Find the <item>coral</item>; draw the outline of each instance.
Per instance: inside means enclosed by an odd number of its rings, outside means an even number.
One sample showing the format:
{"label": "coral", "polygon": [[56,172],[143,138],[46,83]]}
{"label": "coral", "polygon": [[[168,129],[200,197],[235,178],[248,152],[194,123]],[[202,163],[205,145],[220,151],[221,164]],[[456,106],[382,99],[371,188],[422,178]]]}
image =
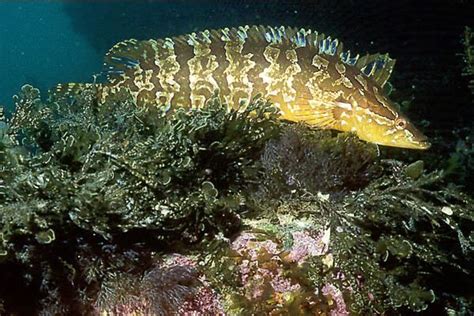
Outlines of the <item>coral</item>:
{"label": "coral", "polygon": [[[313,283],[306,274],[310,263],[314,260],[321,262],[326,272],[333,266],[333,257],[330,249],[331,229],[322,225],[310,217],[304,212],[311,213],[320,207],[317,203],[306,204],[305,209],[299,204],[300,210],[306,214],[296,217],[290,210],[297,206],[292,203],[283,205],[274,212],[275,218],[260,217],[259,219],[248,219],[243,222],[247,229],[241,233],[229,244],[222,242],[214,258],[209,261],[206,272],[210,279],[212,284],[218,284],[220,289],[223,293],[223,304],[231,315],[246,313],[278,315],[322,315],[326,314],[343,315],[346,310],[346,302],[336,285],[327,280],[321,280],[320,284]],[[237,275],[228,271],[237,271]]]}
{"label": "coral", "polygon": [[323,295],[330,298],[333,301],[330,301],[330,305],[334,305],[337,307],[332,310],[331,311],[331,315],[336,316],[345,316],[350,314],[347,310],[345,302],[342,294],[341,291],[331,284],[330,284],[323,286],[322,291]]}
{"label": "coral", "polygon": [[[286,249],[280,240],[265,232],[244,231],[232,242],[225,255],[219,257],[217,264],[210,269],[206,269],[207,275],[212,274],[215,282],[220,284],[219,289],[224,292],[223,303],[228,313],[232,315],[246,313],[272,315],[281,315],[322,314],[329,309],[329,301],[322,292],[318,295],[314,294],[314,288],[301,278],[303,268],[299,265],[305,260],[296,261],[290,253],[293,249]],[[304,239],[309,240],[314,239],[308,232],[298,232],[305,235]],[[227,275],[219,269],[227,269],[235,272]]]}
{"label": "coral", "polygon": [[[408,166],[396,161],[385,160],[381,162],[383,173],[362,189],[341,196],[302,193],[300,197],[287,198],[278,204],[261,202],[261,207],[270,209],[259,213],[256,218],[243,220],[246,230],[230,243],[221,245],[221,252],[217,251],[207,270],[215,284],[223,290],[224,305],[231,314],[239,314],[242,310],[265,314],[279,313],[297,315],[328,313],[336,315],[353,314],[376,314],[381,313],[400,314],[425,311],[432,314],[444,307],[459,311],[473,309],[473,303],[469,298],[474,285],[471,280],[473,261],[474,199],[443,183],[443,172],[425,173],[419,161]],[[237,276],[229,275],[228,269],[239,272]]]}

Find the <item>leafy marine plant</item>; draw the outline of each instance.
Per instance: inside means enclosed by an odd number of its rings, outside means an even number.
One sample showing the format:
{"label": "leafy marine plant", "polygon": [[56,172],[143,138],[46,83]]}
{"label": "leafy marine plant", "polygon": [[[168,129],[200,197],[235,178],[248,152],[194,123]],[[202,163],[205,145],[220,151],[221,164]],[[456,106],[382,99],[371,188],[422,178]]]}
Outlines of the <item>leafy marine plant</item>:
{"label": "leafy marine plant", "polygon": [[237,238],[227,242],[215,241],[208,252],[216,251],[207,262],[206,271],[222,291],[223,302],[230,314],[241,315],[243,311],[264,314],[278,313],[295,315],[322,314],[328,315],[405,314],[413,312],[440,313],[464,313],[473,309],[472,294],[472,271],[474,216],[473,199],[446,181],[445,171],[426,172],[422,160],[407,164],[396,160],[382,159],[374,148],[343,134],[335,136],[323,131],[308,131],[302,126],[284,128],[280,138],[269,141],[261,158],[265,169],[261,190],[253,194],[260,211],[243,220],[244,230]]}
{"label": "leafy marine plant", "polygon": [[[409,165],[398,161],[381,159],[375,146],[365,144],[349,134],[336,134],[278,122],[273,107],[258,98],[247,107],[234,111],[216,101],[199,110],[177,110],[172,113],[152,107],[136,107],[125,91],[120,91],[98,106],[93,86],[44,103],[37,90],[26,85],[16,99],[17,109],[12,118],[1,125],[0,152],[0,282],[12,285],[0,290],[0,300],[6,313],[45,314],[65,314],[74,311],[119,313],[177,311],[180,305],[186,311],[204,310],[232,314],[244,313],[341,314],[407,313],[413,311],[463,312],[474,309],[468,289],[472,288],[473,199],[446,183],[442,172],[425,173],[422,160]],[[193,252],[193,263],[178,260],[170,266],[161,258],[164,252]],[[25,294],[33,299],[27,308],[19,302]],[[167,285],[161,289],[154,287],[157,282]],[[202,276],[210,282],[203,287]]]}
{"label": "leafy marine plant", "polygon": [[[419,162],[408,166],[388,161],[386,167],[392,174],[374,181],[362,191],[353,195],[346,200],[346,214],[342,214],[341,219],[354,221],[355,226],[344,231],[341,235],[345,241],[340,243],[340,254],[350,255],[362,244],[367,249],[374,260],[372,268],[367,257],[352,256],[353,260],[340,260],[341,268],[362,271],[365,291],[370,291],[370,287],[383,286],[371,294],[384,292],[388,299],[371,302],[372,307],[382,310],[396,309],[402,312],[406,310],[421,311],[438,304],[445,307],[463,308],[460,297],[469,297],[469,291],[464,289],[473,288],[468,276],[472,274],[472,257],[473,245],[472,234],[474,214],[472,199],[453,188],[443,184],[441,171],[428,174],[419,171]],[[368,278],[367,273],[372,269],[380,271]],[[449,274],[449,279],[458,280],[453,284],[448,284],[445,280]],[[371,306],[356,301],[356,306]],[[355,236],[360,236],[355,244]],[[459,284],[465,280],[467,284]]]}
{"label": "leafy marine plant", "polygon": [[240,314],[244,311],[265,314],[278,313],[296,315],[330,315],[406,314],[411,312],[444,313],[463,313],[473,309],[472,294],[473,239],[474,217],[473,200],[453,187],[444,185],[442,172],[424,173],[421,161],[407,166],[397,161],[382,161],[384,173],[365,187],[342,196],[318,193],[314,195],[306,192],[277,203],[260,202],[263,211],[254,218],[244,220],[244,231],[234,240],[209,249],[217,249],[213,259],[208,261],[206,270],[221,288],[224,305],[231,314]]}
{"label": "leafy marine plant", "polygon": [[264,192],[274,197],[288,194],[294,191],[316,193],[332,193],[340,195],[348,191],[363,188],[372,179],[380,175],[380,169],[377,162],[378,152],[376,145],[364,143],[351,134],[345,133],[334,135],[327,131],[311,130],[301,124],[296,126],[288,126],[283,132],[280,138],[269,141],[265,147],[262,159],[266,177],[263,183]]}
{"label": "leafy marine plant", "polygon": [[[18,281],[37,294],[41,292],[37,279],[50,280],[43,286],[53,293],[81,291],[68,285],[60,291],[53,291],[54,286],[71,278],[87,287],[95,282],[81,282],[86,266],[77,261],[77,252],[89,244],[99,245],[105,243],[131,245],[136,242],[147,242],[152,250],[166,243],[183,242],[194,242],[218,232],[230,234],[240,226],[239,213],[245,210],[245,189],[256,182],[260,168],[258,158],[267,140],[277,135],[279,131],[274,108],[259,98],[245,108],[233,110],[215,100],[201,110],[180,110],[170,113],[154,108],[137,108],[125,91],[118,93],[99,107],[95,102],[93,87],[85,89],[74,96],[66,95],[46,103],[42,102],[38,90],[26,85],[15,99],[17,110],[2,129],[0,148],[0,209],[0,239],[1,261],[16,266],[20,280],[24,263],[28,266],[30,282]],[[51,261],[55,261],[56,271],[63,274],[63,281],[43,275],[52,272]],[[47,258],[58,250],[55,259]]]}
{"label": "leafy marine plant", "polygon": [[[85,91],[69,106],[55,102],[48,110],[40,101],[36,90],[26,85],[17,100],[18,109],[9,124],[8,134],[13,141],[20,138],[23,146],[30,148],[32,152],[18,157],[24,160],[13,168],[30,167],[25,173],[16,172],[16,177],[1,180],[10,182],[5,186],[4,208],[15,203],[38,203],[57,215],[65,216],[78,227],[94,231],[109,239],[114,232],[153,227],[163,231],[163,238],[175,231],[180,237],[187,228],[190,240],[198,238],[201,223],[190,219],[197,219],[209,214],[224,216],[241,190],[257,172],[258,166],[254,163],[266,141],[277,133],[273,111],[270,105],[257,101],[242,111],[228,110],[216,101],[203,110],[189,112],[181,109],[170,115],[153,108],[138,108],[124,100],[112,100],[104,106],[94,107],[90,91]],[[191,224],[194,228],[175,226],[177,221]],[[21,191],[22,195],[17,197],[14,193]]]}

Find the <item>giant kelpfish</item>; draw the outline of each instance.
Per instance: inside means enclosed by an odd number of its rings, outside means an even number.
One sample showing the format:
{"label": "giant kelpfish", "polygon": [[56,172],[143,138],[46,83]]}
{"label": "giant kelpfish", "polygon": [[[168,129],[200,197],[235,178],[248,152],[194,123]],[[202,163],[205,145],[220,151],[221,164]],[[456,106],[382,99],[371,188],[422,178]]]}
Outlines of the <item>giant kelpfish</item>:
{"label": "giant kelpfish", "polygon": [[361,57],[343,49],[343,43],[312,30],[287,27],[241,26],[241,27],[210,30],[156,40],[126,40],[118,43],[106,54],[104,65],[105,82],[92,84],[59,84],[53,91],[53,95],[69,93],[86,85],[95,85],[99,104],[121,89],[126,89],[138,106],[156,106],[172,109],[179,107],[201,108],[217,95],[226,106],[237,108],[246,105],[257,95],[262,95],[277,107],[283,120],[307,123],[312,126],[356,133],[360,139],[382,145],[426,150],[430,145],[426,138],[398,109],[388,98],[384,89],[396,63],[386,54],[370,54]]}

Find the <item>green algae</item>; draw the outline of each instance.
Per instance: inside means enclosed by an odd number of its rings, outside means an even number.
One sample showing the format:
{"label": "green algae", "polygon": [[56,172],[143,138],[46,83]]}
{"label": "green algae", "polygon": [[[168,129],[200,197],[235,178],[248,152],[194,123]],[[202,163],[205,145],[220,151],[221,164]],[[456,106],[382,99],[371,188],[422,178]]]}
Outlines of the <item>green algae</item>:
{"label": "green algae", "polygon": [[[219,296],[227,313],[239,315],[245,312],[301,315],[340,312],[363,314],[443,311],[460,312],[473,309],[472,288],[474,200],[447,182],[444,171],[426,171],[421,160],[408,165],[400,161],[385,159],[374,145],[364,143],[351,134],[312,130],[305,126],[280,123],[272,105],[257,97],[248,108],[230,110],[216,100],[201,110],[178,109],[172,113],[153,108],[136,108],[125,91],[119,91],[102,105],[96,105],[94,87],[61,99],[42,101],[38,90],[26,85],[15,99],[17,110],[11,119],[3,121],[0,132],[0,244],[0,281],[14,280],[15,287],[0,291],[0,301],[6,311],[20,313],[66,313],[76,310],[93,312],[98,305],[109,311],[139,288],[144,275],[156,268],[157,257],[168,252],[191,253],[200,260],[201,273],[206,276]],[[24,311],[16,302],[24,292],[35,302]],[[255,239],[243,248],[236,247],[235,243],[247,235]],[[249,263],[246,283],[239,275],[246,259]],[[157,293],[164,299],[170,293]]]}
{"label": "green algae", "polygon": [[[130,102],[126,92],[119,93],[103,106],[96,107],[93,89],[85,90],[73,98],[42,102],[38,90],[26,85],[15,99],[17,110],[2,130],[0,148],[0,202],[1,252],[3,262],[22,262],[31,266],[32,279],[42,265],[49,265],[46,254],[68,245],[73,252],[90,243],[144,241],[153,249],[164,243],[195,242],[219,232],[232,233],[240,226],[238,214],[245,210],[245,190],[255,185],[260,168],[258,159],[266,141],[278,134],[274,107],[259,98],[245,109],[229,110],[216,100],[205,109],[188,111],[181,109],[172,114],[154,109],[140,109]],[[64,269],[64,281],[69,278],[67,265],[80,272],[84,267],[76,260],[58,250],[57,255]],[[81,277],[76,270],[75,277]]]}
{"label": "green algae", "polygon": [[408,165],[405,169],[405,174],[409,177],[415,180],[421,176],[423,172],[424,168],[424,163],[422,160],[418,160]]}
{"label": "green algae", "polygon": [[[356,315],[385,313],[398,314],[426,311],[430,308],[449,308],[459,311],[472,309],[473,303],[469,298],[472,288],[474,200],[451,185],[444,182],[444,172],[427,172],[420,168],[420,161],[407,166],[399,161],[383,160],[370,162],[383,170],[357,190],[327,194],[301,189],[280,199],[268,200],[268,195],[256,193],[260,210],[254,219],[244,219],[244,234],[256,234],[259,238],[238,254],[232,249],[226,253],[216,252],[215,260],[205,268],[214,276],[226,300],[228,308],[236,314],[249,309],[256,313],[269,313],[273,311],[295,315],[322,314],[330,311],[341,312],[326,295],[314,296],[313,289],[319,289],[319,293],[329,284],[340,290],[346,305],[344,311]],[[273,266],[274,274],[288,276],[288,283],[300,285],[297,292],[288,292],[305,299],[298,301],[290,300],[275,307],[275,297],[279,297],[277,290],[271,286],[272,279],[261,278],[262,271],[236,268],[244,262],[252,261],[247,253],[262,252],[257,259],[260,266]],[[302,232],[316,239],[305,247],[322,242],[326,231],[329,241],[326,252],[317,253],[296,262],[287,263],[288,254],[299,249],[294,240],[295,232]],[[237,281],[235,274],[223,273],[228,266],[233,271],[242,271],[265,283],[253,285],[258,288],[265,288],[266,297],[250,297],[240,290],[247,285]],[[264,242],[277,244],[278,250],[270,257],[257,245]],[[289,192],[294,186],[286,181],[281,181],[272,185],[281,187],[278,192]],[[289,162],[302,161],[300,154],[296,151],[286,155]],[[319,155],[324,157],[324,147]],[[311,151],[311,157],[319,156]],[[230,247],[222,244],[223,249]],[[321,167],[315,162],[315,168]],[[286,142],[283,137],[279,141]]]}
{"label": "green algae", "polygon": [[[244,221],[247,227],[246,233],[258,234],[260,242],[272,242],[280,246],[276,255],[270,256],[255,244],[249,246],[248,251],[260,251],[257,261],[260,267],[272,266],[275,275],[285,275],[291,284],[297,284],[301,287],[296,291],[288,291],[289,296],[294,295],[304,299],[299,301],[289,300],[275,308],[275,298],[279,295],[270,285],[272,280],[258,277],[260,272],[253,270],[245,272],[266,283],[253,285],[237,282],[235,273],[222,273],[228,269],[239,272],[238,265],[249,260],[245,252],[239,255],[232,250],[225,254],[216,254],[216,261],[205,269],[216,277],[216,283],[223,292],[229,309],[234,311],[251,310],[256,313],[269,313],[273,311],[295,315],[320,314],[335,309],[324,296],[314,296],[313,289],[321,289],[328,284],[332,284],[340,289],[347,305],[347,311],[356,315],[381,313],[404,314],[410,312],[421,312],[436,304],[461,310],[472,307],[472,301],[466,304],[462,299],[470,295],[472,268],[472,238],[469,242],[461,227],[456,227],[454,223],[468,221],[472,230],[472,199],[462,199],[456,209],[462,214],[450,213],[447,206],[435,206],[428,203],[407,204],[405,208],[393,203],[397,193],[371,189],[345,198],[344,203],[323,202],[315,196],[312,200],[288,202],[273,210],[276,216]],[[290,264],[285,261],[295,244],[291,234],[297,231],[305,231],[314,236],[330,229],[330,241],[327,251]],[[407,202],[421,191],[433,197],[438,195],[437,191],[432,191],[406,180],[403,190]],[[244,294],[265,285],[266,296],[252,299]],[[453,283],[446,282],[447,274],[452,277]],[[241,288],[247,286],[251,287],[243,294]],[[444,193],[437,198],[445,200]],[[432,179],[439,175],[428,175]],[[370,196],[362,197],[370,192]]]}
{"label": "green algae", "polygon": [[[114,102],[99,109],[86,100],[89,91],[84,91],[83,99],[68,108],[58,105],[43,116],[45,106],[39,102],[38,91],[26,85],[19,96],[15,98],[19,109],[9,123],[8,133],[16,140],[21,136],[21,143],[37,152],[22,157],[25,161],[12,168],[28,168],[22,173],[19,169],[5,186],[11,192],[5,192],[6,209],[18,202],[25,213],[38,214],[44,212],[61,217],[63,221],[95,232],[110,240],[114,233],[144,228],[155,228],[163,231],[158,237],[166,239],[182,237],[185,231],[189,238],[195,240],[209,229],[202,226],[201,217],[205,213],[220,217],[235,210],[228,209],[227,201],[238,198],[239,193],[259,167],[254,162],[266,140],[274,136],[276,130],[271,106],[256,102],[240,113],[234,110],[227,113],[221,105],[215,102],[204,110],[191,113],[179,110],[171,117],[154,109],[138,109],[126,102]],[[12,214],[9,223],[26,232],[47,227],[31,228],[31,220]],[[16,197],[13,191],[21,192],[22,197]],[[5,236],[14,233],[4,228]],[[220,224],[206,221],[209,225],[216,226]],[[176,225],[180,221],[187,225]]]}

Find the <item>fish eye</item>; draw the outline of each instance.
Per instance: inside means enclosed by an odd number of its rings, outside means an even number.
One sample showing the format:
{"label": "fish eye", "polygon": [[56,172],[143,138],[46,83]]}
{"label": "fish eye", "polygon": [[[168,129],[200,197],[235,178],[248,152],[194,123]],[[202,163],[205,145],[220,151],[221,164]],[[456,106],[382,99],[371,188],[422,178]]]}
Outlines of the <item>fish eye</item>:
{"label": "fish eye", "polygon": [[395,122],[395,126],[399,129],[404,129],[406,126],[406,120],[399,118],[397,118]]}

